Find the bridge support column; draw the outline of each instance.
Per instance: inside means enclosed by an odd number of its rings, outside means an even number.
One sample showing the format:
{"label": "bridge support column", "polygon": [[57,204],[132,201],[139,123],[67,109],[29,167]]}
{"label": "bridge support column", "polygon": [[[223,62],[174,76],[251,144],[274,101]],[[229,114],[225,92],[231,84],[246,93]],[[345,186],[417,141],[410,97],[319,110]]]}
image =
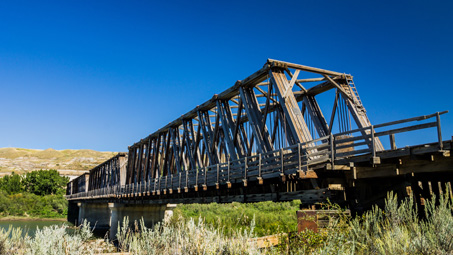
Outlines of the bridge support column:
{"label": "bridge support column", "polygon": [[91,227],[95,227],[95,230],[108,230],[110,226],[110,209],[107,203],[78,203],[79,209],[78,221],[78,225],[82,224],[84,219],[85,219],[89,222]]}
{"label": "bridge support column", "polygon": [[67,221],[77,226],[79,225],[79,209],[78,204],[70,201],[68,203],[68,208]]}
{"label": "bridge support column", "polygon": [[117,240],[116,235],[118,230],[118,226],[122,224],[124,217],[128,217],[130,226],[134,225],[134,221],[140,221],[142,218],[146,227],[152,227],[155,223],[160,222],[166,222],[171,218],[173,214],[173,210],[176,206],[175,204],[153,205],[133,205],[114,203],[109,203],[108,206],[111,212],[110,217],[110,225],[109,240]]}

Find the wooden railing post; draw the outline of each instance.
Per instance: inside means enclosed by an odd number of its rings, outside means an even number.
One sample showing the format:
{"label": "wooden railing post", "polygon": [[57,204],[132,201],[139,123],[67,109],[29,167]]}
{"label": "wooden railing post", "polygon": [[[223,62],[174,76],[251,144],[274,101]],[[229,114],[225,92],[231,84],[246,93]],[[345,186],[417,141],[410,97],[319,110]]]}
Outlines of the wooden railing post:
{"label": "wooden railing post", "polygon": [[205,174],[203,190],[207,190],[207,181],[208,167],[205,167],[204,174]]}
{"label": "wooden railing post", "polygon": [[217,164],[217,178],[216,189],[219,189],[220,187],[220,166],[221,165]]}
{"label": "wooden railing post", "polygon": [[283,149],[282,147],[280,151],[281,157],[281,174],[284,174],[284,164],[283,160],[284,161]]}
{"label": "wooden railing post", "polygon": [[336,169],[335,168],[335,162],[334,164],[335,158],[335,152],[334,137],[332,133],[330,135],[330,141],[331,161],[332,170]]}
{"label": "wooden railing post", "polygon": [[198,189],[198,181],[199,169],[196,169],[196,178],[195,189]]}
{"label": "wooden railing post", "polygon": [[299,171],[303,170],[301,168],[301,145],[302,144],[298,143],[298,171]]}
{"label": "wooden railing post", "polygon": [[258,164],[259,168],[258,171],[259,169],[259,177],[261,177],[261,171],[262,157],[261,153],[259,153],[259,166]]}
{"label": "wooden railing post", "polygon": [[440,116],[439,112],[436,113],[437,127],[438,139],[439,149],[441,150],[443,149],[443,145],[442,138],[441,129]]}
{"label": "wooden railing post", "polygon": [[262,161],[262,155],[263,154],[259,153],[258,170],[258,175],[257,179],[259,184],[263,184],[262,173],[261,174],[262,165],[261,167]]}
{"label": "wooden railing post", "polygon": [[374,127],[375,126],[371,125],[371,141],[372,157],[374,158],[376,156],[375,143],[375,136]]}
{"label": "wooden railing post", "polygon": [[247,157],[245,157],[245,166],[244,171],[245,169],[244,174],[244,180],[248,179],[247,178],[247,169],[248,171]]}
{"label": "wooden railing post", "polygon": [[179,181],[178,179],[179,183],[178,187],[180,187],[178,189],[178,193],[182,192],[181,191],[181,175],[182,177],[181,172],[179,172]]}
{"label": "wooden railing post", "polygon": [[230,175],[230,170],[231,160],[229,155],[228,154],[228,159],[227,174],[227,187],[230,188],[231,188]]}
{"label": "wooden railing post", "polygon": [[391,148],[392,150],[396,150],[397,149],[395,139],[395,134],[390,134],[389,136]]}

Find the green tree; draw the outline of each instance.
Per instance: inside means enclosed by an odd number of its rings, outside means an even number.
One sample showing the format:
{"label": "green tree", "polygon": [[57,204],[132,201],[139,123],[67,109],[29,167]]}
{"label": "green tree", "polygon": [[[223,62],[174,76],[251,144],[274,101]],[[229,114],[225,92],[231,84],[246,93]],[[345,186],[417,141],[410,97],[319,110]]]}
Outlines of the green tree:
{"label": "green tree", "polygon": [[23,186],[21,180],[23,178],[19,175],[12,172],[12,174],[11,175],[7,175],[1,178],[0,179],[0,189],[3,190],[9,194],[14,194],[19,193],[23,191]]}
{"label": "green tree", "polygon": [[64,194],[64,190],[69,179],[66,177],[60,176],[57,170],[39,170],[37,171],[33,171],[26,174],[22,181],[25,191],[39,195],[62,194]]}

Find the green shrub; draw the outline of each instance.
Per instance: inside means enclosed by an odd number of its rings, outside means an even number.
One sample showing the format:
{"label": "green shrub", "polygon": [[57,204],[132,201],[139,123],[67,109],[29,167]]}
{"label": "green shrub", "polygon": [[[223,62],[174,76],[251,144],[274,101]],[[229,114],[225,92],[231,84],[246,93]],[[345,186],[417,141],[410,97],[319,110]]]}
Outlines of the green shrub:
{"label": "green shrub", "polygon": [[36,217],[54,218],[59,217],[65,217],[67,214],[67,200],[61,195],[53,195],[39,196],[34,194],[28,193],[21,193],[8,195],[5,191],[0,190],[0,216],[24,216],[26,215]]}
{"label": "green shrub", "polygon": [[63,195],[68,178],[60,176],[56,170],[40,170],[27,173],[26,175],[18,175],[14,173],[0,178],[0,216],[27,216],[53,218],[58,217],[63,217],[67,215],[67,202]]}
{"label": "green shrub", "polygon": [[11,175],[7,175],[1,178],[0,179],[0,189],[8,193],[9,194],[14,194],[19,193],[23,191],[23,187],[22,182],[23,176],[16,174],[13,171]]}
{"label": "green shrub", "polygon": [[23,175],[22,181],[23,189],[28,192],[39,195],[64,194],[65,187],[69,179],[60,175],[57,170],[39,170],[37,171],[28,172],[24,177]]}

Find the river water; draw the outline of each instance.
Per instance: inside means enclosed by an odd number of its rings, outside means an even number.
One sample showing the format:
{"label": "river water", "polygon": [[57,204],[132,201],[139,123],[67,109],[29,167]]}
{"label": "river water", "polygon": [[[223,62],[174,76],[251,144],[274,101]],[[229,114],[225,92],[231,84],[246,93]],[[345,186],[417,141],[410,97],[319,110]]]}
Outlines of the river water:
{"label": "river water", "polygon": [[[0,228],[2,228],[6,230],[11,226],[15,228],[21,227],[23,231],[23,235],[27,234],[26,233],[30,236],[34,236],[37,228],[39,227],[41,229],[44,227],[48,227],[54,225],[60,226],[63,225],[70,226],[74,226],[68,222],[64,221],[52,220],[3,220],[1,221],[0,222]],[[70,234],[73,230],[71,227],[67,230]]]}

